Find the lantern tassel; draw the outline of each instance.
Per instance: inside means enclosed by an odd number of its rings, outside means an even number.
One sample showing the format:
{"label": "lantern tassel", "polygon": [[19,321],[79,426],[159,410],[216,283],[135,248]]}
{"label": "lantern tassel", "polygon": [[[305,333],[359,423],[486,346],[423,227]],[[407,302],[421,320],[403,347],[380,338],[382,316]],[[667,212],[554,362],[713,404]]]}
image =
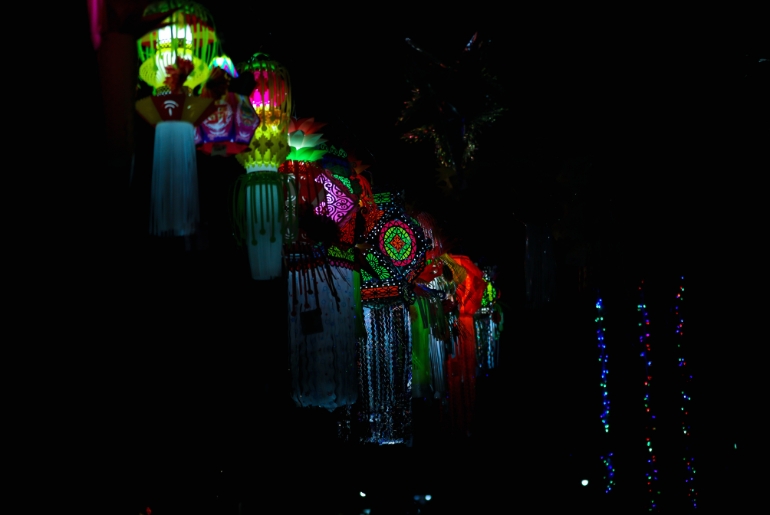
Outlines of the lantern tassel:
{"label": "lantern tassel", "polygon": [[167,121],[156,124],[151,193],[150,218],[150,233],[157,236],[188,236],[196,232],[200,219],[199,211],[197,165],[194,141],[194,128],[191,123],[184,121]]}

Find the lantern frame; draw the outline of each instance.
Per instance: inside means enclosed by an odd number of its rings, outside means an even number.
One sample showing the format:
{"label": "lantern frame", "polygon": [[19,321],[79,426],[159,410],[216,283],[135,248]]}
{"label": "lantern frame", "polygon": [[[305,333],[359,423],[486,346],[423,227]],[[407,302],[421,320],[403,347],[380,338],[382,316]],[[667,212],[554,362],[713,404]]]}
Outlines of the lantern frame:
{"label": "lantern frame", "polygon": [[220,46],[212,16],[207,9],[198,3],[187,0],[164,0],[148,5],[142,16],[146,18],[164,13],[168,13],[156,29],[149,32],[137,40],[138,55],[141,62],[139,73],[140,78],[156,90],[163,88],[167,76],[166,67],[176,64],[178,58],[189,60],[193,63],[193,70],[185,81],[184,86],[193,89],[204,82],[210,74],[209,64],[215,56],[220,55]]}

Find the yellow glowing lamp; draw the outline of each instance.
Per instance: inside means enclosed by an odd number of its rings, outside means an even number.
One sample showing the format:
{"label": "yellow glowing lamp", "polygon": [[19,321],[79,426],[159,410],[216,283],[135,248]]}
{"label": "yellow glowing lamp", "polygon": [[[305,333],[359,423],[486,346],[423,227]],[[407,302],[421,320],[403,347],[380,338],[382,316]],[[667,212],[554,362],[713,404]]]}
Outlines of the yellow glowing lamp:
{"label": "yellow glowing lamp", "polygon": [[251,72],[255,81],[255,87],[250,96],[250,100],[261,122],[255,133],[248,151],[235,156],[248,172],[265,171],[278,171],[278,167],[285,161],[290,151],[288,136],[291,108],[291,88],[289,75],[286,69],[275,61],[271,60],[267,54],[256,53],[245,63],[238,66],[242,74]]}
{"label": "yellow glowing lamp", "polygon": [[210,71],[209,64],[215,56],[219,55],[219,42],[216,36],[214,23],[209,11],[199,4],[188,0],[163,0],[149,5],[142,14],[146,18],[157,17],[167,13],[158,28],[146,34],[137,41],[139,57],[142,63],[139,72],[140,78],[155,89],[161,88],[167,76],[166,67],[177,64],[177,59],[184,59],[193,62],[193,69],[183,85],[192,89],[204,82],[208,78]]}

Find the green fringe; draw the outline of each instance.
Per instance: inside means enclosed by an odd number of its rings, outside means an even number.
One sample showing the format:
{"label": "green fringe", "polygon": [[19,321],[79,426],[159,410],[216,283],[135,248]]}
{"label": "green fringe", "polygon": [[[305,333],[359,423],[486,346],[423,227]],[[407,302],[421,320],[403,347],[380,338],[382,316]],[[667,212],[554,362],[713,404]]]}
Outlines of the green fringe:
{"label": "green fringe", "polygon": [[429,312],[428,308],[429,300],[423,297],[418,297],[412,309],[417,314],[411,324],[412,340],[412,367],[413,365],[412,378],[413,382],[423,387],[428,387],[431,382],[431,369],[429,347],[430,327],[426,316]]}

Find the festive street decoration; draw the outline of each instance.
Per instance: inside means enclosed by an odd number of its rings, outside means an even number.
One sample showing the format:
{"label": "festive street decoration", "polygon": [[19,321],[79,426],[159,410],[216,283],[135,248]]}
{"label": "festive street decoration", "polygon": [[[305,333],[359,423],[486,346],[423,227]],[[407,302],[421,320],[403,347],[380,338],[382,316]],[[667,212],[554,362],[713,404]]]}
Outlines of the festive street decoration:
{"label": "festive street decoration", "polygon": [[416,299],[411,285],[424,266],[425,254],[430,245],[418,223],[406,214],[403,208],[403,199],[400,194],[384,193],[373,197],[382,213],[366,234],[366,249],[362,256],[367,270],[361,269],[362,285],[361,290],[366,334],[359,339],[360,419],[369,423],[363,441],[381,444],[402,443],[409,435],[411,420],[412,351],[408,305]]}
{"label": "festive street decoration", "polygon": [[155,139],[150,197],[150,234],[157,236],[191,236],[197,231],[200,219],[198,191],[197,160],[195,153],[195,126],[203,121],[214,110],[213,99],[197,97],[186,94],[173,84],[179,84],[189,67],[188,61],[179,61],[178,66],[168,66],[168,84],[172,85],[171,93],[160,96],[147,97],[136,102],[137,112],[149,123],[155,126]]}
{"label": "festive street decoration", "polygon": [[240,243],[246,243],[252,278],[256,280],[268,280],[280,277],[282,273],[282,249],[284,242],[290,243],[292,238],[286,238],[287,218],[291,224],[296,223],[296,202],[287,206],[286,190],[294,188],[286,183],[291,180],[289,174],[278,174],[278,169],[289,154],[288,133],[291,104],[291,90],[288,71],[265,54],[257,53],[239,67],[242,73],[252,73],[256,85],[250,96],[250,101],[261,121],[247,150],[235,157],[247,171],[237,179],[234,197],[235,238]]}
{"label": "festive street decoration", "polygon": [[432,247],[426,251],[426,266],[415,281],[416,302],[409,308],[412,322],[412,354],[413,368],[412,381],[414,398],[428,398],[443,399],[446,391],[446,373],[445,369],[446,349],[450,342],[449,325],[443,302],[454,292],[454,284],[447,282],[443,276],[443,263],[439,258],[445,251],[444,243],[435,225],[435,220],[425,213],[419,213],[416,217],[427,240],[432,241]]}
{"label": "festive street decoration", "polygon": [[[605,339],[604,316],[604,308],[602,298],[598,297],[595,305],[597,312],[595,320],[597,341],[599,350],[599,359],[601,370],[601,380],[600,384],[602,399],[602,410],[600,418],[605,434],[609,433],[610,425],[609,426],[610,404],[608,385],[608,357]],[[613,453],[608,451],[606,455],[602,455],[601,457],[606,473],[604,477],[605,483],[605,493],[609,493],[615,484],[614,478],[615,472],[612,459]]]}
{"label": "festive street decoration", "polygon": [[683,433],[685,455],[683,459],[686,469],[686,483],[688,499],[693,508],[697,508],[697,491],[695,487],[695,476],[694,459],[691,441],[690,410],[689,406],[691,401],[690,392],[692,377],[687,368],[686,354],[687,348],[684,332],[684,314],[683,310],[684,292],[684,276],[681,276],[679,290],[676,295],[674,311],[675,321],[675,333],[677,337],[678,363],[680,374],[682,403],[681,412],[681,425]]}
{"label": "festive street decoration", "polygon": [[452,356],[447,360],[447,369],[450,416],[453,428],[460,434],[470,435],[475,404],[477,363],[476,354],[476,341],[474,316],[481,307],[482,300],[487,284],[481,271],[468,256],[451,254],[442,256],[445,265],[451,269],[457,288],[456,292],[457,312],[456,322],[457,330],[457,338]]}
{"label": "festive street decoration", "polygon": [[[298,233],[286,235],[301,242],[312,242],[328,244],[339,241],[339,232],[354,215],[357,209],[357,197],[348,186],[351,182],[347,176],[335,175],[321,166],[322,160],[328,149],[319,129],[326,124],[317,122],[313,118],[291,119],[289,130],[289,143],[292,150],[278,171],[292,175],[296,191],[292,189],[288,194],[296,196],[299,224]],[[352,244],[352,239],[346,242]]]}
{"label": "festive street decoration", "polygon": [[493,270],[487,266],[482,272],[486,286],[481,301],[481,306],[475,316],[477,363],[482,370],[488,370],[493,369],[497,366],[499,358],[499,344],[503,323],[503,314],[502,309],[498,303],[499,293],[493,283]]}
{"label": "festive street decoration", "polygon": [[652,433],[656,428],[657,423],[655,414],[651,410],[651,402],[650,395],[652,380],[652,362],[649,327],[650,323],[649,317],[644,299],[643,280],[638,288],[639,302],[637,306],[639,335],[639,341],[642,347],[640,357],[644,360],[645,372],[644,390],[645,428],[645,439],[648,452],[646,479],[649,498],[649,511],[659,511],[655,498],[660,493],[657,489],[658,474],[656,456],[653,450]]}
{"label": "festive street decoration", "polygon": [[351,194],[340,194],[340,203],[334,193],[342,186],[317,164],[327,150],[316,148],[325,141],[318,130],[326,124],[307,119],[291,119],[289,129],[290,154],[278,170],[292,177],[286,197],[293,196],[299,213],[300,226],[284,236],[298,241],[285,247],[289,267],[290,349],[290,365],[292,376],[292,397],[298,406],[317,406],[331,410],[352,405],[358,396],[356,345],[363,314],[360,308],[360,289],[354,269],[355,257],[354,247],[340,244],[337,222],[345,217],[338,217],[346,207],[349,213],[357,202]]}
{"label": "festive street decoration", "polygon": [[360,316],[357,310],[355,290],[357,286],[354,276],[352,248],[348,255],[339,254],[328,260],[323,247],[304,244],[293,244],[287,254],[289,269],[289,350],[293,400],[300,407],[314,406],[332,410],[340,407],[352,405],[356,400],[358,387],[356,362],[357,320]]}
{"label": "festive street decoration", "polygon": [[219,54],[219,41],[217,37],[213,20],[208,10],[198,3],[187,0],[162,0],[150,4],[143,13],[143,18],[149,18],[167,15],[160,24],[157,29],[149,32],[139,39],[137,43],[140,62],[139,77],[161,94],[167,87],[168,67],[176,65],[181,60],[191,63],[191,68],[180,85],[190,90],[206,81],[210,72],[209,65],[213,58]]}
{"label": "festive street decoration", "polygon": [[180,0],[168,0],[151,4],[144,11],[145,18],[166,15],[159,27],[138,39],[138,54],[142,62],[139,72],[140,78],[153,87],[153,96],[139,100],[136,104],[137,111],[149,123],[155,126],[155,140],[151,188],[150,219],[150,234],[158,236],[190,236],[197,231],[200,217],[199,210],[197,167],[194,138],[195,127],[211,113],[213,99],[192,96],[192,89],[209,76],[209,62],[219,49],[212,18],[208,11],[197,3]]}
{"label": "festive street decoration", "polygon": [[246,150],[254,135],[255,130],[259,124],[259,118],[247,97],[228,91],[230,80],[237,76],[237,72],[231,60],[226,57],[217,57],[211,62],[212,72],[200,96],[214,99],[215,111],[198,126],[195,135],[195,143],[201,152],[214,156],[225,156],[236,155]]}

